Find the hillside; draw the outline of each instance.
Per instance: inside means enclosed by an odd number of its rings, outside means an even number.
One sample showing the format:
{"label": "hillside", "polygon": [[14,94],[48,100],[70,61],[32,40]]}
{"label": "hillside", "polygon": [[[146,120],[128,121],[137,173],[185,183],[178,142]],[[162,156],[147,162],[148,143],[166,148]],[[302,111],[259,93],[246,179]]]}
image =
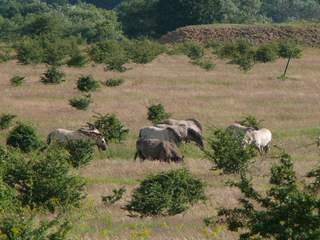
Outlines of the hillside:
{"label": "hillside", "polygon": [[[211,165],[193,145],[182,146],[187,162],[181,165],[152,162],[139,163],[132,161],[138,129],[151,123],[146,120],[146,107],[153,103],[161,102],[174,117],[179,119],[193,117],[199,119],[205,127],[205,136],[211,126],[224,127],[246,114],[252,114],[264,120],[263,125],[272,130],[274,137],[274,144],[285,148],[296,159],[295,166],[300,178],[318,162],[319,155],[315,146],[305,148],[320,134],[319,121],[320,117],[319,104],[320,49],[310,49],[306,48],[302,58],[293,61],[289,71],[287,80],[283,81],[276,78],[282,73],[286,60],[280,59],[273,63],[258,64],[248,73],[241,72],[237,66],[215,58],[216,68],[212,71],[206,71],[192,64],[186,56],[174,56],[162,55],[152,62],[145,65],[128,64],[129,70],[123,73],[117,73],[105,70],[104,66],[93,64],[81,69],[65,67],[61,68],[66,74],[66,81],[59,85],[44,85],[39,80],[41,75],[46,69],[46,65],[22,65],[13,60],[0,65],[0,111],[17,114],[20,120],[31,122],[35,125],[44,141],[52,129],[58,128],[77,129],[90,120],[94,112],[107,113],[115,113],[130,129],[129,139],[122,144],[111,144],[110,149],[107,153],[98,153],[98,158],[79,172],[86,178],[88,196],[84,201],[79,210],[75,210],[70,213],[73,225],[72,239],[90,239],[95,240],[110,239],[114,240],[133,239],[171,240],[192,239],[212,239],[235,240],[238,236],[222,227],[211,229],[203,225],[203,219],[216,213],[218,207],[231,207],[237,205],[238,191],[224,185],[225,181],[237,177],[220,174],[210,170]],[[132,218],[121,208],[130,198],[130,194],[142,178],[151,173],[183,166],[189,168],[191,172],[208,183],[207,190],[208,200],[206,204],[197,204],[185,213],[172,217],[144,218]],[[92,94],[94,102],[88,111],[79,111],[71,107],[68,102],[70,98],[79,94],[75,87],[77,77],[90,73],[101,82],[112,77],[123,77],[126,83],[113,89],[102,86],[100,90]],[[259,189],[266,189],[270,166],[275,162],[276,149],[263,162],[259,158],[250,171]],[[101,202],[101,195],[111,194],[112,190],[123,186],[128,189],[124,199],[114,205],[107,207]],[[10,78],[17,74],[26,77],[26,83],[18,87],[10,86]],[[1,132],[0,142],[4,143],[7,132]],[[198,32],[203,32],[208,27],[195,28]],[[187,28],[176,31],[186,32]]]}
{"label": "hillside", "polygon": [[240,39],[246,39],[254,43],[261,43],[282,40],[294,40],[306,46],[320,46],[320,26],[316,24],[296,25],[277,24],[259,25],[236,25],[238,24],[220,25],[187,26],[180,28],[163,36],[160,41],[164,43],[182,42],[186,40],[194,40],[202,42],[214,41],[221,42],[225,42]]}

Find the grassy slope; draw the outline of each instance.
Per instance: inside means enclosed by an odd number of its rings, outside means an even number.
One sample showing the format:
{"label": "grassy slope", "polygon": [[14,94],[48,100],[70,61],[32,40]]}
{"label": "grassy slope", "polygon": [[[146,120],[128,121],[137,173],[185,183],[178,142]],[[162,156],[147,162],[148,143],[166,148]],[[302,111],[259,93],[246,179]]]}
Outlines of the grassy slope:
{"label": "grassy slope", "polygon": [[[0,64],[0,111],[17,114],[20,119],[33,122],[44,139],[49,131],[59,127],[76,129],[86,122],[94,112],[115,113],[124,121],[131,131],[128,141],[121,145],[112,145],[112,161],[103,154],[98,154],[101,160],[97,160],[80,172],[88,180],[88,197],[80,210],[70,214],[75,224],[73,234],[79,239],[237,239],[236,235],[227,231],[223,228],[207,229],[202,223],[202,218],[215,213],[216,206],[234,206],[239,195],[237,190],[224,187],[224,182],[234,176],[222,176],[215,172],[209,171],[211,165],[193,148],[188,150],[186,165],[195,174],[208,182],[207,192],[210,200],[205,204],[195,206],[184,214],[167,218],[131,219],[121,208],[130,197],[130,192],[144,176],[149,173],[180,166],[148,162],[142,164],[132,162],[136,135],[139,128],[149,124],[146,118],[146,106],[160,101],[175,118],[197,117],[206,126],[226,126],[244,115],[249,113],[265,120],[264,124],[274,132],[274,144],[284,147],[297,159],[296,168],[300,176],[316,164],[318,153],[315,147],[306,148],[300,147],[312,142],[316,136],[320,134],[319,121],[320,117],[319,106],[320,49],[306,49],[303,58],[294,61],[289,71],[290,78],[286,81],[276,79],[281,73],[285,64],[284,59],[273,63],[256,65],[250,73],[243,73],[235,66],[216,59],[217,66],[215,70],[207,72],[189,63],[185,56],[162,56],[147,65],[131,65],[132,69],[122,74],[103,71],[103,66],[91,66],[83,69],[65,68],[67,75],[67,82],[57,86],[47,86],[39,83],[39,75],[45,71],[45,66],[24,66],[12,62]],[[117,88],[102,88],[93,94],[94,103],[87,112],[75,110],[68,105],[68,99],[80,93],[75,88],[75,80],[82,74],[91,74],[102,82],[111,77],[121,76],[127,80],[123,85]],[[263,162],[257,162],[251,170],[258,188],[265,189],[270,166],[275,159],[269,158]],[[101,195],[110,194],[113,188],[124,186],[129,190],[122,201],[111,207],[104,207],[100,200]],[[27,81],[23,86],[15,88],[10,86],[9,79],[16,74],[27,76]],[[4,141],[4,133],[0,138]]]}

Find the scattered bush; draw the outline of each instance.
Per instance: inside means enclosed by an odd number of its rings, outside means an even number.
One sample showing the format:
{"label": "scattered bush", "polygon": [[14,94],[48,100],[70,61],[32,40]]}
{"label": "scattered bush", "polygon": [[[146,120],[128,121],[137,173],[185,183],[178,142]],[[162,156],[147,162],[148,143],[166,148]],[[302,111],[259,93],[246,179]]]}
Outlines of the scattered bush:
{"label": "scattered bush", "polygon": [[64,81],[65,74],[59,70],[59,68],[55,66],[50,66],[47,71],[47,72],[42,75],[44,76],[41,76],[41,82],[45,84],[58,84]]}
{"label": "scattered bush", "polygon": [[146,39],[142,40],[133,40],[128,44],[127,49],[128,55],[131,60],[135,63],[141,64],[145,64],[150,62],[154,60],[154,59],[165,51],[165,49],[164,45],[162,45],[153,41]]}
{"label": "scattered bush", "polygon": [[148,108],[148,120],[149,120],[154,123],[158,123],[162,122],[170,117],[171,114],[167,113],[165,110],[163,105],[162,104],[158,104],[156,105],[152,105],[149,107]]}
{"label": "scattered bush", "polygon": [[94,116],[94,121],[93,125],[101,132],[106,140],[112,140],[120,143],[122,141],[125,139],[129,132],[129,129],[124,126],[121,122],[116,116],[115,114],[109,114],[101,115],[103,114],[98,114]]}
{"label": "scattered bush", "polygon": [[70,173],[70,167],[68,162],[69,156],[65,150],[64,152],[61,148],[56,147],[50,148],[43,152],[39,152],[29,155],[20,154],[19,152],[10,152],[5,162],[5,171],[3,179],[6,184],[15,189],[18,193],[18,198],[22,205],[30,207],[31,209],[40,208],[48,209],[49,211],[54,212],[58,209],[66,209],[72,207],[79,207],[80,200],[84,198],[84,181],[82,178],[75,176]]}
{"label": "scattered bush", "polygon": [[91,95],[87,95],[85,96],[75,97],[69,100],[70,105],[75,108],[79,110],[87,110],[89,106],[92,102]]}
{"label": "scattered bush", "polygon": [[142,216],[165,215],[176,215],[188,209],[192,205],[200,201],[204,201],[206,198],[204,190],[204,183],[200,180],[196,178],[186,169],[177,169],[148,176],[147,178],[143,180],[138,188],[134,190],[131,201],[129,203],[126,207],[130,212],[137,212]]}
{"label": "scattered bush", "polygon": [[8,138],[7,139],[7,145],[11,146],[15,148],[18,148],[24,152],[30,152],[39,148],[43,145],[41,141],[37,134],[35,129],[29,125],[23,123],[19,123],[9,134]]}
{"label": "scattered bush", "polygon": [[37,64],[43,62],[45,57],[44,56],[44,51],[41,46],[39,42],[30,38],[24,38],[18,43],[16,47],[17,54],[17,58],[21,64]]}
{"label": "scattered bush", "polygon": [[217,129],[212,132],[208,140],[209,145],[211,150],[206,151],[207,157],[214,163],[216,167],[223,170],[223,172],[228,174],[233,173],[239,173],[247,169],[250,160],[255,156],[254,149],[249,146],[244,149],[242,142],[243,137],[235,136],[232,132],[220,129]]}
{"label": "scattered bush", "polygon": [[295,43],[291,41],[284,41],[279,43],[279,56],[282,58],[297,58],[301,57],[302,51],[302,49]]}
{"label": "scattered bush", "polygon": [[213,70],[215,67],[216,66],[211,60],[207,59],[198,59],[192,62],[192,63],[199,66],[200,67],[208,71]]}
{"label": "scattered bush", "polygon": [[94,91],[98,89],[99,87],[99,82],[95,80],[94,80],[92,76],[83,76],[79,78],[77,82],[77,88],[81,91],[87,92],[92,91]]}
{"label": "scattered bush", "polygon": [[264,195],[255,189],[250,179],[243,174],[240,182],[230,184],[240,189],[243,194],[239,202],[241,206],[233,209],[226,209],[224,208],[219,211],[218,215],[226,219],[228,227],[231,231],[240,231],[240,239],[273,239],[277,240],[288,239],[318,239],[320,236],[319,225],[320,227],[320,200],[316,193],[307,191],[305,187],[301,187],[301,183],[298,182],[293,167],[293,163],[289,154],[283,154],[280,159],[280,164],[272,167],[270,182],[272,186]]}
{"label": "scattered bush", "polygon": [[7,46],[3,47],[0,47],[0,62],[6,62],[10,60],[14,59],[13,49],[9,47],[5,47]]}
{"label": "scattered bush", "polygon": [[73,53],[70,59],[67,63],[68,66],[73,67],[83,67],[87,64],[89,60],[88,60],[87,56],[86,56],[79,51],[75,51],[77,52]]}
{"label": "scattered bush", "polygon": [[113,70],[121,72],[125,71],[126,69],[123,65],[129,61],[129,59],[126,51],[123,45],[120,41],[112,40],[109,40],[101,42],[98,43],[91,49],[90,54],[93,60],[98,63],[102,63],[106,64],[106,65],[109,70]]}
{"label": "scattered bush", "polygon": [[106,82],[106,86],[111,87],[119,86],[120,85],[124,83],[124,79],[122,78],[110,78],[112,79],[108,79]]}
{"label": "scattered bush", "polygon": [[69,161],[72,165],[73,167],[78,168],[85,165],[89,163],[93,160],[94,156],[95,148],[95,143],[90,140],[85,140],[81,139],[79,140],[74,140],[68,141],[68,142],[65,147],[68,152],[70,156]]}
{"label": "scattered bush", "polygon": [[8,114],[4,114],[0,115],[0,130],[4,130],[9,128],[12,124],[13,119],[16,118],[16,115]]}
{"label": "scattered bush", "polygon": [[122,187],[123,188],[117,189],[113,189],[113,194],[108,196],[102,196],[102,202],[106,204],[106,205],[110,205],[115,203],[120,200],[121,200],[121,199],[126,191],[126,189]]}
{"label": "scattered bush", "polygon": [[23,85],[21,84],[25,81],[25,77],[19,76],[17,76],[19,75],[15,76],[10,79],[11,85],[16,86],[18,86]]}
{"label": "scattered bush", "polygon": [[260,46],[256,51],[255,55],[255,59],[256,61],[265,63],[267,62],[271,62],[275,61],[278,57],[278,51],[279,53],[278,45],[274,44],[267,44]]}
{"label": "scattered bush", "polygon": [[184,42],[182,46],[182,52],[193,60],[195,60],[200,58],[204,56],[204,48],[200,43],[192,41],[186,41],[188,42]]}
{"label": "scattered bush", "polygon": [[259,129],[263,127],[262,124],[263,120],[258,120],[255,116],[251,115],[249,115],[245,116],[241,121],[239,121],[240,124],[244,126],[253,128],[258,130]]}

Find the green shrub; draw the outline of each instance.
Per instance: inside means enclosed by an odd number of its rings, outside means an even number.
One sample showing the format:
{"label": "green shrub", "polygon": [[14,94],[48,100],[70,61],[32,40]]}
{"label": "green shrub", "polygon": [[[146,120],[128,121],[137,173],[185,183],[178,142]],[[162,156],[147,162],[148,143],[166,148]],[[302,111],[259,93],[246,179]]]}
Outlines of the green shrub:
{"label": "green shrub", "polygon": [[254,66],[255,62],[255,53],[253,51],[249,51],[249,52],[243,54],[235,55],[231,61],[231,63],[239,65],[240,69],[242,69],[244,71],[249,71]]}
{"label": "green shrub", "polygon": [[59,209],[67,209],[71,207],[79,207],[80,202],[84,197],[84,180],[77,176],[71,174],[70,166],[68,162],[69,158],[67,152],[57,147],[50,148],[43,152],[36,152],[30,155],[25,155],[18,152],[11,152],[6,160],[5,171],[3,179],[6,184],[13,188],[15,188],[18,193],[18,198],[22,205],[30,207],[32,209],[39,208],[43,208],[53,212]]}
{"label": "green shrub", "polygon": [[23,84],[22,83],[25,81],[25,77],[19,76],[17,75],[15,76],[10,79],[11,85],[15,86],[19,86]]}
{"label": "green shrub", "polygon": [[263,120],[258,120],[255,116],[251,115],[249,115],[245,116],[241,121],[239,121],[240,124],[244,126],[249,127],[256,129],[259,129],[263,127],[262,124]]}
{"label": "green shrub", "polygon": [[249,162],[255,155],[253,147],[248,147],[244,148],[242,142],[242,136],[238,137],[229,131],[218,129],[213,131],[209,137],[208,141],[210,148],[206,153],[207,157],[214,163],[217,168],[223,170],[223,172],[228,174],[233,173],[238,173],[247,169]]}
{"label": "green shrub", "polygon": [[87,110],[89,106],[92,102],[91,95],[87,95],[85,96],[75,97],[69,100],[70,105],[75,108],[79,110]]}
{"label": "green shrub", "polygon": [[204,56],[204,48],[200,43],[193,41],[186,41],[188,42],[184,42],[182,46],[182,52],[189,57],[194,60],[198,59]]}
{"label": "green shrub", "polygon": [[186,169],[179,169],[175,170],[171,170],[167,172],[163,172],[153,175],[148,176],[147,178],[143,180],[138,188],[134,190],[131,200],[126,207],[130,212],[137,212],[142,216],[165,215],[175,215],[181,213],[186,210],[192,205],[200,201],[204,201],[206,198],[204,190],[204,183],[200,180],[196,178]]}
{"label": "green shrub", "polygon": [[59,68],[55,66],[50,66],[47,71],[47,72],[42,75],[44,76],[41,76],[41,82],[45,84],[59,84],[64,81],[65,81],[64,76],[65,78],[65,74],[59,70]]}
{"label": "green shrub", "polygon": [[166,112],[163,105],[162,104],[158,104],[156,105],[152,105],[148,107],[148,120],[149,120],[154,123],[158,123],[162,122],[167,119],[171,116],[171,114]]}
{"label": "green shrub", "polygon": [[15,58],[14,57],[13,49],[10,47],[4,46],[6,47],[0,47],[0,63],[2,62],[6,62]]}
{"label": "green shrub", "polygon": [[16,115],[8,114],[4,114],[0,115],[0,130],[4,130],[9,128],[12,124],[13,119],[16,118]]}
{"label": "green shrub", "polygon": [[94,77],[91,76],[83,76],[79,78],[77,82],[77,88],[81,91],[87,92],[92,91],[94,91],[98,89],[99,87],[99,82],[92,78]]}
{"label": "green shrub", "polygon": [[23,123],[19,123],[9,134],[8,138],[7,139],[7,145],[11,146],[15,148],[18,148],[24,152],[30,152],[39,148],[43,145],[41,141],[37,134],[35,129],[29,125]]}
{"label": "green shrub", "polygon": [[126,191],[126,189],[122,187],[123,188],[117,189],[113,189],[113,194],[108,196],[102,196],[102,202],[106,204],[107,205],[113,204],[120,200],[121,200],[121,199]]}
{"label": "green shrub", "polygon": [[200,67],[208,71],[213,70],[215,67],[216,66],[211,60],[207,59],[198,59],[192,62],[192,63],[199,66]]}
{"label": "green shrub", "polygon": [[3,180],[1,175],[0,180],[0,218],[1,216],[1,215],[10,209],[14,210],[18,204],[17,201],[17,193],[14,188],[12,188],[6,184]]}
{"label": "green shrub", "polygon": [[94,116],[94,121],[93,125],[101,132],[106,140],[112,140],[120,143],[122,141],[125,139],[129,132],[129,129],[125,127],[117,117],[115,114],[109,114],[101,115],[103,114],[98,114]]}
{"label": "green shrub", "polygon": [[256,61],[265,63],[267,62],[271,62],[275,61],[278,57],[278,53],[279,49],[278,50],[278,45],[274,44],[264,44],[266,45],[259,46],[257,50],[256,49],[255,58]]}
{"label": "green shrub", "polygon": [[162,45],[153,41],[146,39],[142,39],[144,40],[132,40],[127,46],[127,50],[129,58],[135,63],[141,64],[145,64],[150,62],[154,60],[154,59],[165,51],[165,47]]}
{"label": "green shrub", "polygon": [[39,41],[29,38],[24,38],[18,43],[16,47],[17,54],[17,58],[21,64],[36,64],[41,63],[43,62],[45,58],[45,54],[43,49]]}
{"label": "green shrub", "polygon": [[118,41],[114,40],[108,40],[106,41],[100,42],[93,46],[91,50],[90,49],[90,54],[93,60],[98,63],[102,63],[106,64],[106,65],[109,70],[113,70],[121,72],[125,71],[126,69],[123,65],[129,61],[129,59],[126,51],[122,43]]}
{"label": "green shrub", "polygon": [[279,56],[282,58],[297,58],[301,57],[302,51],[302,50],[295,42],[291,41],[284,41],[279,43]]}
{"label": "green shrub", "polygon": [[88,60],[87,56],[86,56],[79,51],[75,51],[77,52],[73,53],[71,57],[67,63],[68,66],[73,67],[83,67],[87,64],[89,60]]}
{"label": "green shrub", "polygon": [[110,78],[112,79],[108,79],[106,82],[106,86],[111,87],[119,86],[120,85],[124,83],[124,79],[122,78]]}
{"label": "green shrub", "polygon": [[68,141],[68,142],[65,147],[68,152],[70,156],[69,161],[72,165],[74,167],[78,168],[85,165],[89,163],[93,160],[94,156],[95,148],[95,143],[90,140],[85,140],[81,139],[79,140],[74,140]]}
{"label": "green shrub", "polygon": [[229,230],[240,232],[240,239],[273,239],[277,240],[290,239],[302,240],[307,239],[319,239],[320,235],[320,200],[316,192],[308,191],[308,187],[297,181],[292,160],[288,154],[282,154],[279,164],[272,167],[270,180],[271,188],[264,193],[257,191],[254,187],[251,180],[243,174],[240,182],[233,183],[230,185],[239,188],[242,193],[242,197],[239,201],[240,206],[233,209],[220,209],[218,215],[226,220]]}

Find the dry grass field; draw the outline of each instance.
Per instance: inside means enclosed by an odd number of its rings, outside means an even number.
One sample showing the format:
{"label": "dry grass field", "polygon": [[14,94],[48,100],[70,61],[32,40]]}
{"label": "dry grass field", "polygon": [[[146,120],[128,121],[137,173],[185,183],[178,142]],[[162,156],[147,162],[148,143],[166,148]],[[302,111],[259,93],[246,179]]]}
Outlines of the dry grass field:
{"label": "dry grass field", "polygon": [[[72,233],[75,239],[88,240],[116,239],[127,240],[152,239],[156,240],[213,239],[230,240],[237,239],[237,235],[228,231],[223,225],[209,230],[203,223],[203,218],[214,215],[218,206],[231,207],[236,205],[239,192],[224,185],[226,180],[237,178],[233,176],[225,176],[210,170],[211,165],[194,146],[182,146],[186,156],[185,166],[194,174],[207,182],[208,201],[204,204],[197,204],[185,213],[173,217],[145,218],[132,218],[121,208],[130,198],[130,194],[142,178],[153,172],[180,167],[181,165],[152,162],[133,162],[134,147],[138,129],[150,124],[146,118],[147,106],[153,103],[161,102],[174,117],[180,119],[193,117],[199,119],[208,131],[209,126],[224,127],[248,113],[264,120],[263,125],[273,131],[275,144],[284,148],[294,157],[297,173],[301,177],[316,164],[320,154],[315,146],[303,147],[313,142],[320,132],[320,49],[305,49],[302,59],[294,60],[289,70],[289,79],[283,81],[276,79],[283,71],[285,60],[278,60],[274,63],[258,64],[248,73],[241,72],[237,66],[228,64],[222,60],[213,59],[217,65],[214,70],[208,72],[191,64],[186,56],[161,56],[148,65],[129,65],[130,69],[124,73],[117,73],[105,71],[102,65],[91,66],[81,69],[65,67],[66,81],[60,85],[43,85],[38,78],[46,69],[45,65],[27,66],[21,65],[13,61],[0,64],[0,112],[6,112],[18,115],[20,120],[32,122],[44,139],[50,130],[58,127],[76,129],[90,120],[94,112],[107,113],[115,113],[130,129],[130,135],[123,144],[112,144],[109,152],[105,154],[99,153],[98,159],[79,171],[87,180],[87,188],[88,196],[79,210],[74,211],[70,216],[74,225]],[[94,102],[87,111],[76,110],[69,105],[68,100],[79,93],[74,84],[79,75],[91,74],[97,79],[104,82],[107,78],[122,76],[126,82],[119,87],[109,88],[103,86],[93,94]],[[266,189],[270,166],[277,160],[271,157],[277,153],[274,149],[262,163],[259,159],[250,170],[258,189]],[[100,196],[111,194],[113,188],[127,187],[124,199],[112,206],[104,206]],[[10,78],[16,74],[26,76],[26,83],[19,87],[11,87]],[[0,143],[5,139],[5,131],[0,137]]]}

